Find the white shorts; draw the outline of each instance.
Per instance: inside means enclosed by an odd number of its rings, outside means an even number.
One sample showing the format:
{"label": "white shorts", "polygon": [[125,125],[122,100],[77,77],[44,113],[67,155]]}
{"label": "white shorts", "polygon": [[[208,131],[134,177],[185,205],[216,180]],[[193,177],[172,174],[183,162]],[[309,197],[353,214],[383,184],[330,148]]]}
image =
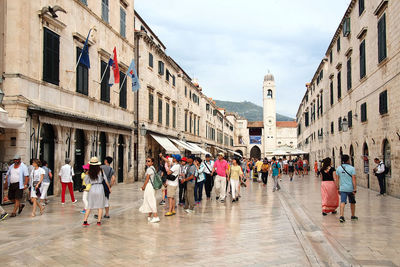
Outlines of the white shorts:
{"label": "white shorts", "polygon": [[40,189],[41,195],[40,199],[46,199],[47,197],[48,187],[49,189],[50,183],[44,182],[42,182]]}

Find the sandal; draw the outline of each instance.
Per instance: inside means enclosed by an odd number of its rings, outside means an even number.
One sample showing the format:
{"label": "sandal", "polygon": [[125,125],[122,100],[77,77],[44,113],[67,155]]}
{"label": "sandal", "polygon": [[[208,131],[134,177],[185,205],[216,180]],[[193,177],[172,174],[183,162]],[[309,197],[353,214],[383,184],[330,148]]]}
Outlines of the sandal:
{"label": "sandal", "polygon": [[12,213],[10,217],[16,217],[16,213]]}

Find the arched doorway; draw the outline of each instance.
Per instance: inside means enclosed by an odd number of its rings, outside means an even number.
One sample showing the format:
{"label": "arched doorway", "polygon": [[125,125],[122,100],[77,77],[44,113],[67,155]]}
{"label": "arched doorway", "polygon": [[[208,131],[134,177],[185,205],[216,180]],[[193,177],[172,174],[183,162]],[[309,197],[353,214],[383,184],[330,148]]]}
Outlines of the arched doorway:
{"label": "arched doorway", "polygon": [[52,125],[47,124],[43,124],[40,131],[40,150],[39,159],[42,161],[46,161],[48,164],[48,168],[53,171],[53,178],[48,189],[48,195],[53,195],[53,185],[54,177],[57,175],[54,175],[56,173],[54,169],[54,151],[55,147],[54,143],[55,135],[54,130]]}
{"label": "arched doorway", "polygon": [[243,158],[243,152],[241,150],[237,150],[234,152],[239,153]]}
{"label": "arched doorway", "polygon": [[383,161],[385,165],[385,167],[389,169],[387,176],[391,176],[391,149],[389,141],[386,138],[383,142]]}
{"label": "arched doorway", "polygon": [[261,151],[259,147],[257,146],[253,146],[251,150],[250,151],[250,157],[253,158],[260,159],[261,157]]}
{"label": "arched doorway", "polygon": [[118,183],[122,183],[124,179],[123,175],[124,157],[124,140],[123,135],[119,135],[118,140]]}
{"label": "arched doorway", "polygon": [[332,163],[333,167],[337,168],[336,167],[335,161],[336,163],[335,154],[335,150],[336,149],[332,148]]}
{"label": "arched doorway", "polygon": [[343,149],[344,148],[340,147],[339,154],[339,159],[342,164]]}
{"label": "arched doorway", "polygon": [[353,145],[350,145],[350,150],[349,150],[351,165],[353,166],[355,165],[354,160],[354,152]]}
{"label": "arched doorway", "polygon": [[82,167],[85,163],[85,136],[84,131],[80,129],[76,129],[75,136],[75,149],[74,174],[75,172],[74,181],[74,190],[78,190],[81,186],[81,173],[83,172],[83,168]]}
{"label": "arched doorway", "polygon": [[369,152],[367,143],[364,143],[363,146],[363,156],[364,170],[364,174],[366,174],[367,182],[367,188],[370,188],[370,184],[369,169]]}
{"label": "arched doorway", "polygon": [[99,160],[103,163],[106,156],[106,145],[107,143],[106,134],[103,132],[100,133],[99,142]]}

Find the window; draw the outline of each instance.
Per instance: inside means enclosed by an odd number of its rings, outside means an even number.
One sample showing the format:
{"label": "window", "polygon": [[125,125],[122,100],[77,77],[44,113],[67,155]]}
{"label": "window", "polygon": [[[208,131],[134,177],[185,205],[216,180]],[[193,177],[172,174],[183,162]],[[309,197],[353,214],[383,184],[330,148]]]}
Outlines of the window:
{"label": "window", "polygon": [[198,118],[197,123],[197,134],[199,137],[199,130],[200,118]]}
{"label": "window", "polygon": [[160,98],[158,98],[158,123],[162,124],[162,99]]}
{"label": "window", "polygon": [[361,122],[366,122],[367,120],[367,105],[368,104],[364,103],[362,104],[361,105]]}
{"label": "window", "polygon": [[305,112],[305,119],[304,117],[305,121],[305,127],[308,127],[309,125],[309,112],[307,112],[309,111]]}
{"label": "window", "polygon": [[191,134],[192,130],[192,114],[190,114],[189,119],[189,131]]}
{"label": "window", "polygon": [[348,128],[352,128],[352,111],[349,111],[347,115],[348,123]]}
{"label": "window", "polygon": [[153,57],[152,53],[149,53],[149,67],[153,68],[153,63],[154,65],[153,61]]}
{"label": "window", "polygon": [[359,15],[360,17],[363,12],[365,8],[364,0],[359,0]]}
{"label": "window", "polygon": [[[102,61],[101,62],[101,68],[100,79],[103,78],[101,81],[101,95],[100,97],[101,101],[110,102],[110,87],[108,83],[110,74],[110,68],[108,68],[108,64],[106,62]],[[103,76],[104,74],[104,78]]]}
{"label": "window", "polygon": [[340,39],[340,37],[338,37],[337,42],[337,52],[339,52],[341,48]]}
{"label": "window", "polygon": [[166,69],[166,76],[165,77],[166,81],[169,81],[170,73],[168,69]]}
{"label": "window", "polygon": [[[79,62],[76,72],[76,92],[86,95],[88,95],[88,68],[84,65],[80,63]],[[82,50],[81,48],[77,47],[77,62],[81,54]]]}
{"label": "window", "polygon": [[154,98],[153,94],[149,93],[149,120],[152,121],[154,120]]}
{"label": "window", "polygon": [[172,124],[173,128],[176,128],[176,108],[177,107],[173,106],[172,111]]}
{"label": "window", "polygon": [[315,108],[316,110],[315,102],[313,102],[312,107],[312,120],[315,121]]}
{"label": "window", "polygon": [[331,125],[331,134],[335,133],[334,132],[334,123],[332,120]]}
{"label": "window", "polygon": [[329,55],[330,63],[334,62],[333,61],[333,57],[332,50],[331,50]]}
{"label": "window", "polygon": [[386,114],[388,113],[387,96],[387,90],[386,90],[382,92],[381,92],[379,96],[379,112],[381,115]]}
{"label": "window", "polygon": [[267,92],[267,98],[272,99],[273,95],[272,91],[270,88]]}
{"label": "window", "polygon": [[350,26],[350,17],[346,17],[344,21],[343,28],[343,35],[344,37],[348,37],[351,31]]}
{"label": "window", "polygon": [[391,176],[391,150],[389,141],[386,138],[383,143],[383,161],[385,165],[385,168],[388,168],[389,171],[388,176]]}
{"label": "window", "polygon": [[102,19],[106,22],[108,23],[109,21],[109,0],[102,0]]}
{"label": "window", "polygon": [[44,28],[44,37],[43,60],[43,80],[52,84],[59,85],[59,54],[60,36],[46,28]]}
{"label": "window", "polygon": [[330,104],[333,105],[334,103],[334,91],[333,86],[333,82],[331,79],[330,86]]}
{"label": "window", "polygon": [[318,108],[319,110],[320,115],[322,116],[323,112],[323,94],[321,91],[320,98],[319,104],[320,104]]}
{"label": "window", "polygon": [[378,59],[379,63],[383,61],[387,56],[386,37],[386,14],[384,13],[378,22]]}
{"label": "window", "polygon": [[[126,74],[125,73],[120,71],[119,76],[120,74],[120,81],[121,81],[119,85],[119,91],[120,89],[119,96],[119,106],[122,108],[127,108],[127,84],[126,86],[127,81],[125,79],[126,76]],[[123,81],[125,80],[125,82]]]}
{"label": "window", "polygon": [[187,128],[188,125],[188,115],[186,111],[185,114],[185,129],[186,133],[187,131],[188,126]]}
{"label": "window", "polygon": [[337,75],[337,98],[340,99],[341,97],[341,71],[339,71]]}
{"label": "window", "polygon": [[360,45],[360,79],[364,78],[366,74],[366,63],[365,40],[363,40]]}
{"label": "window", "polygon": [[351,57],[349,57],[347,61],[347,90],[350,90],[352,87],[352,78],[351,61]]}
{"label": "window", "polygon": [[158,61],[158,74],[162,76],[163,74],[164,76],[164,63],[162,61]]}
{"label": "window", "polygon": [[187,87],[185,85],[185,96],[187,96]]}
{"label": "window", "polygon": [[176,84],[176,80],[175,75],[172,75],[172,85],[175,86]]}
{"label": "window", "polygon": [[320,108],[319,110],[320,103],[319,102],[320,100],[318,95],[317,97],[317,118],[319,118],[320,112]]}
{"label": "window", "polygon": [[194,116],[193,125],[193,133],[196,134],[196,116]]}
{"label": "window", "polygon": [[126,37],[126,10],[125,12],[124,8],[120,7],[120,34],[124,37]]}
{"label": "window", "polygon": [[342,131],[342,117],[339,117],[338,120],[338,130],[339,132]]}
{"label": "window", "polygon": [[166,103],[166,126],[169,126],[170,122],[170,107],[169,103]]}

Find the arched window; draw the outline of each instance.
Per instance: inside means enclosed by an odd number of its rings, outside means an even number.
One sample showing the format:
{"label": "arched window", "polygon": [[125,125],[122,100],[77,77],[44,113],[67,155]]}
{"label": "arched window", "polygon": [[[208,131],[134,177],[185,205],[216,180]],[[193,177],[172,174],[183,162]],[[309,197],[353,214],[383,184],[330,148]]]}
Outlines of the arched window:
{"label": "arched window", "polygon": [[267,98],[273,98],[273,94],[271,89],[270,88],[267,92]]}
{"label": "arched window", "polygon": [[391,176],[391,157],[391,150],[389,141],[386,138],[383,142],[383,161],[385,165],[385,166],[389,168],[389,171],[388,176]]}

